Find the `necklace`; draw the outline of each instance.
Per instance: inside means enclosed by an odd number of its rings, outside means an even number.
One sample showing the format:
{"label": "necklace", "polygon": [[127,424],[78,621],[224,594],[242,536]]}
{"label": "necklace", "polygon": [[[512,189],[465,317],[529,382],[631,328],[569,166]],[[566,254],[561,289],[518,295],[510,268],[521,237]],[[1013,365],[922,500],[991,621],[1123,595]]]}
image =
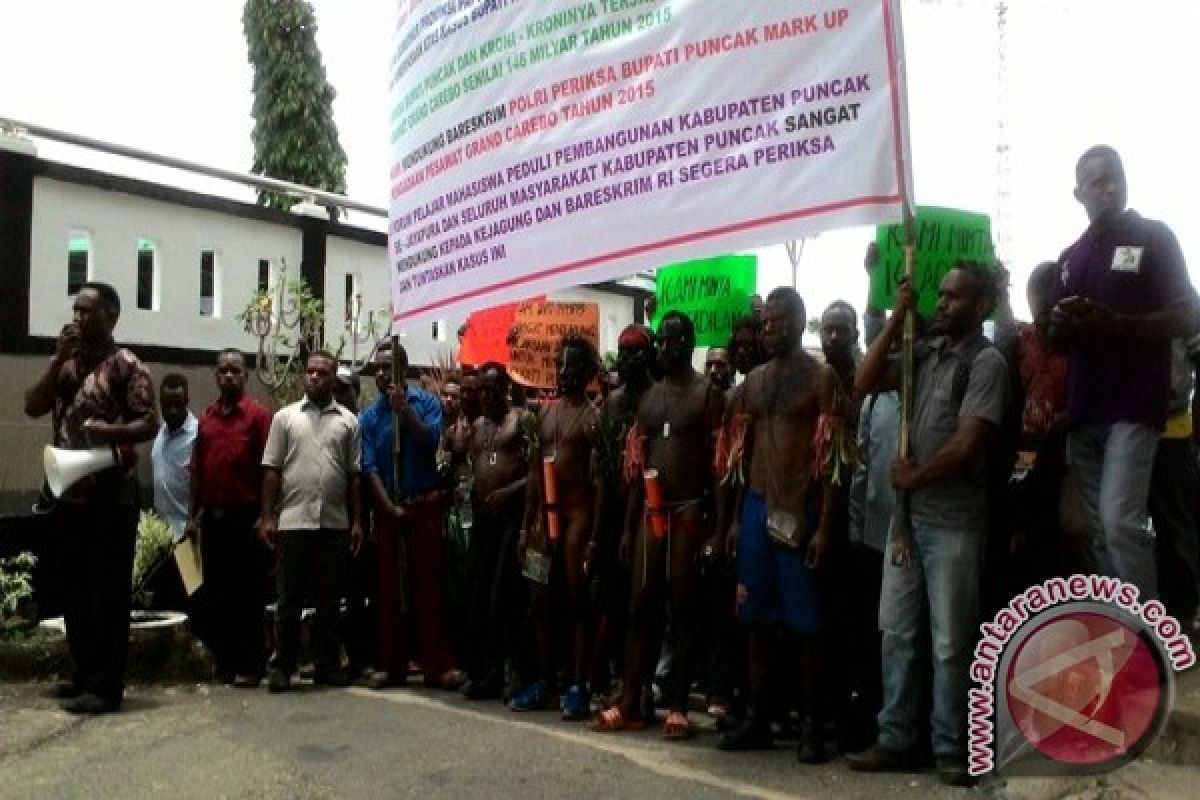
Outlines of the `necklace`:
{"label": "necklace", "polygon": [[590,404],[585,398],[564,433],[561,423],[561,416],[563,399],[553,405],[554,415],[554,451],[553,455],[557,458],[561,443],[575,433],[590,408]]}
{"label": "necklace", "polygon": [[488,466],[494,466],[497,462],[497,453],[495,447],[495,441],[498,435],[500,428],[509,415],[506,413],[505,417],[498,423],[493,422],[490,418],[484,417],[489,427],[484,430],[486,431],[484,444],[482,449],[488,453]]}

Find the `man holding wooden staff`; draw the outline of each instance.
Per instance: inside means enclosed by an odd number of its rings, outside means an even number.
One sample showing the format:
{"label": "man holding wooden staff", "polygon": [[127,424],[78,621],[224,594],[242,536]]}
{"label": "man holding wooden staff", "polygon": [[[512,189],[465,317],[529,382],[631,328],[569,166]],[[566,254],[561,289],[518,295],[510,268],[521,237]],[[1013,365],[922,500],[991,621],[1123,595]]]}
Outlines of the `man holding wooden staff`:
{"label": "man holding wooden staff", "polygon": [[[988,521],[985,454],[990,440],[996,436],[1008,398],[1008,371],[1002,355],[983,337],[982,324],[996,305],[994,278],[979,264],[961,262],[942,279],[931,337],[920,344],[915,353],[915,401],[912,408],[912,457],[895,461],[891,480],[897,490],[911,492],[911,537],[901,537],[895,524],[889,536],[889,551],[902,538],[903,552],[885,562],[879,620],[882,631],[883,702],[876,745],[849,759],[851,768],[860,771],[897,771],[915,766],[923,679],[921,647],[931,647],[933,670],[932,746],[940,780],[951,785],[966,785],[966,739],[968,675],[980,601],[980,581]],[[870,348],[857,372],[855,390],[860,396],[900,386],[900,365],[888,356],[916,299],[907,278],[896,289],[896,310]]]}
{"label": "man holding wooden staff", "polygon": [[[403,378],[409,364],[405,350],[397,344],[380,346],[373,367],[379,397],[362,415],[363,471],[372,503],[377,540],[378,612],[379,635],[375,671],[368,681],[372,689],[404,684],[407,674],[407,656],[404,640],[405,583],[411,588],[412,615],[425,685],[453,690],[463,681],[450,652],[445,622],[445,556],[442,529],[442,499],[435,460],[442,433],[442,409],[438,398],[426,390],[408,385]],[[405,562],[414,567],[405,571]]]}

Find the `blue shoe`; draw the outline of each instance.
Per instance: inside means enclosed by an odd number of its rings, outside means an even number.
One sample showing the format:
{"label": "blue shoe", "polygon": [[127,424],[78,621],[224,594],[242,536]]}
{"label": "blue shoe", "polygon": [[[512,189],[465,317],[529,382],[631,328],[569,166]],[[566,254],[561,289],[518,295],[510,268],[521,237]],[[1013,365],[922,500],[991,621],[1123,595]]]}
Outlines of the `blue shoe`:
{"label": "blue shoe", "polygon": [[562,720],[576,721],[588,719],[591,713],[590,706],[590,696],[583,684],[573,684],[567,691],[563,698],[562,707]]}
{"label": "blue shoe", "polygon": [[550,690],[546,682],[541,679],[528,685],[516,693],[509,704],[509,708],[513,711],[522,712],[543,711],[553,707]]}

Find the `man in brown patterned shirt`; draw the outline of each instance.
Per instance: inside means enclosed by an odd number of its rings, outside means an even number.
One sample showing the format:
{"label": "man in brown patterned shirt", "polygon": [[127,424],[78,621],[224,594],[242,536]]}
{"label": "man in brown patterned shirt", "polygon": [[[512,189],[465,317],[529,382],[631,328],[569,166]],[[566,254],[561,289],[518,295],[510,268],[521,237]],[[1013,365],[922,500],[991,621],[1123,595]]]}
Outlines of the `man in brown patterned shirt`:
{"label": "man in brown patterned shirt", "polygon": [[64,546],[62,562],[67,639],[73,664],[73,679],[55,688],[65,710],[85,715],[115,711],[121,705],[128,638],[131,582],[139,504],[132,446],[153,439],[159,426],[151,374],[130,350],[116,346],[112,334],[120,313],[120,298],[110,284],[87,282],[74,299],[74,321],[63,328],[50,363],[38,383],[26,393],[25,414],[36,418],[52,412],[55,447],[78,450],[111,445],[121,454],[120,464],[83,478],[64,491],[55,505],[53,519]]}

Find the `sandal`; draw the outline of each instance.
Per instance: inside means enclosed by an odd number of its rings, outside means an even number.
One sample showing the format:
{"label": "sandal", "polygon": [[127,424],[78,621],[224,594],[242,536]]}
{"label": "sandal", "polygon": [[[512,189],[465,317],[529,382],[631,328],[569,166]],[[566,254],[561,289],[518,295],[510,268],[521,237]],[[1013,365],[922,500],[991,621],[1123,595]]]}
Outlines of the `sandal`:
{"label": "sandal", "polygon": [[718,699],[711,700],[707,707],[707,714],[715,719],[719,723],[724,720],[729,716],[730,712],[729,706],[725,701]]}
{"label": "sandal", "polygon": [[466,674],[458,669],[451,668],[442,674],[434,683],[430,688],[436,688],[448,691],[454,691],[460,689],[466,681]]}
{"label": "sandal", "polygon": [[633,717],[627,718],[619,705],[615,705],[599,712],[589,728],[596,732],[608,733],[626,731],[640,731],[645,729],[646,725],[645,719],[640,717]]}
{"label": "sandal", "polygon": [[663,738],[667,740],[677,741],[689,739],[693,736],[693,731],[690,723],[687,717],[684,713],[677,711],[670,711],[667,716],[663,726]]}

